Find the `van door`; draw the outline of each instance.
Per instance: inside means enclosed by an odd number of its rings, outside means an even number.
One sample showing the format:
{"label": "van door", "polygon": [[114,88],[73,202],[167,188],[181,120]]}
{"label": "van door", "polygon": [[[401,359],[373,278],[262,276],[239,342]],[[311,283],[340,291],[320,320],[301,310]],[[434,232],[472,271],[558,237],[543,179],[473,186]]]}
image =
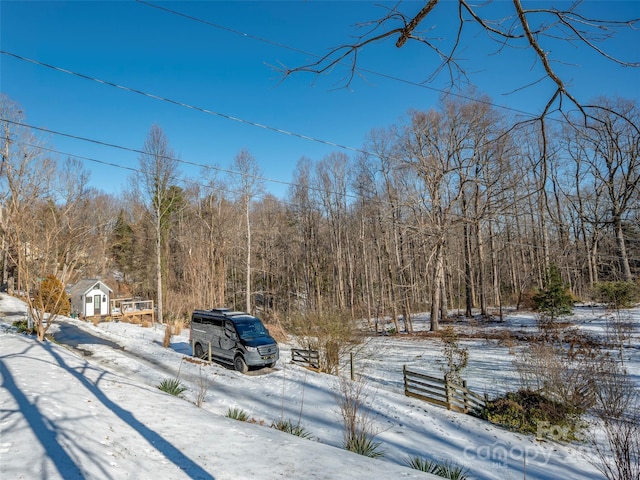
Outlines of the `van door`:
{"label": "van door", "polygon": [[233,361],[235,354],[236,346],[238,339],[237,333],[235,327],[231,321],[225,320],[224,325],[223,331],[220,339],[220,343],[221,351],[223,356],[230,361]]}
{"label": "van door", "polygon": [[192,356],[203,357],[207,350],[205,338],[206,338],[206,332],[204,324],[204,319],[200,316],[194,313],[192,316],[190,327],[190,340],[193,346]]}
{"label": "van door", "polygon": [[224,357],[224,353],[221,347],[221,341],[223,321],[218,318],[211,318],[208,333],[208,341],[211,342],[212,351],[212,355],[216,357]]}

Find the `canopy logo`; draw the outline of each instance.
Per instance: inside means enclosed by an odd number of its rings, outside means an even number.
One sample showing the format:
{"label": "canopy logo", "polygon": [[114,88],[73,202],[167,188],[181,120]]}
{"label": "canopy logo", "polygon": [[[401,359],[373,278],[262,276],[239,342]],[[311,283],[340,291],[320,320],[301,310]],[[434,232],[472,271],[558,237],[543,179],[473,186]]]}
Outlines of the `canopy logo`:
{"label": "canopy logo", "polygon": [[497,440],[493,444],[477,447],[466,447],[463,452],[465,460],[478,459],[483,460],[487,460],[501,464],[507,465],[511,463],[520,464],[531,464],[535,463],[544,466],[548,464],[552,454],[551,448],[548,451],[535,445],[524,447],[519,445],[509,446],[505,442]]}

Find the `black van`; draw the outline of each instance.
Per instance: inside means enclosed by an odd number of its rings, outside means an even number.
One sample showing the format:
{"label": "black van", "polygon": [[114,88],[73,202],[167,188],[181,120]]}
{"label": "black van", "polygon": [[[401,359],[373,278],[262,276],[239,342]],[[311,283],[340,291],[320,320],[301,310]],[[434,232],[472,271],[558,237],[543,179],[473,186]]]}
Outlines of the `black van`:
{"label": "black van", "polygon": [[239,372],[246,373],[249,367],[274,367],[279,357],[279,349],[277,343],[271,336],[260,319],[243,312],[239,312],[226,308],[217,308],[210,310],[195,310],[192,315],[190,329],[190,333],[193,355],[199,358],[206,358],[210,352],[213,359],[233,366]]}

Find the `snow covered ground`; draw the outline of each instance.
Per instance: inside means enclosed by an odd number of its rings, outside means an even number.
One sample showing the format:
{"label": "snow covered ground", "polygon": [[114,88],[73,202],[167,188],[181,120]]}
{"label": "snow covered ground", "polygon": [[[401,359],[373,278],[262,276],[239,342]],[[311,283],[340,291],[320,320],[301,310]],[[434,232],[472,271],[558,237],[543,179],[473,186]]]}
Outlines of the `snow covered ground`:
{"label": "snow covered ground", "polygon": [[[64,335],[74,348],[50,342],[41,343],[10,328],[14,321],[25,318],[25,306],[18,300],[0,293],[0,355],[2,382],[0,389],[0,478],[5,479],[152,479],[268,479],[287,478],[320,479],[369,479],[432,478],[406,466],[406,458],[418,456],[442,462],[453,462],[468,468],[468,479],[523,479],[564,479],[601,479],[587,444],[562,444],[513,433],[468,415],[455,413],[403,395],[402,364],[431,375],[439,375],[440,342],[434,339],[393,336],[372,338],[355,354],[355,372],[366,378],[370,412],[384,458],[371,459],[342,450],[343,429],[335,398],[339,379],[290,364],[290,346],[281,343],[281,358],[275,369],[243,375],[220,365],[192,362],[187,330],[173,337],[170,348],[163,348],[164,326],[148,328],[121,322],[92,323],[66,318],[51,326],[50,333]],[[515,388],[511,349],[502,342],[473,338],[462,342],[469,350],[469,366],[463,374],[473,391],[492,394]],[[504,323],[473,327],[479,330],[533,331],[535,321],[531,315],[513,313]],[[578,309],[572,320],[585,329],[599,331],[604,324],[604,309]],[[640,385],[640,348],[637,331],[630,348],[625,349],[626,365]],[[300,438],[268,427],[278,419],[299,423],[313,439]],[[177,377],[189,388],[182,399],[161,392],[156,386],[163,380]],[[252,422],[242,422],[225,417],[231,407],[248,412]],[[194,404],[202,383],[209,386],[201,409]],[[629,318],[639,325],[640,309],[628,311]],[[416,328],[426,328],[425,318],[416,318]]]}

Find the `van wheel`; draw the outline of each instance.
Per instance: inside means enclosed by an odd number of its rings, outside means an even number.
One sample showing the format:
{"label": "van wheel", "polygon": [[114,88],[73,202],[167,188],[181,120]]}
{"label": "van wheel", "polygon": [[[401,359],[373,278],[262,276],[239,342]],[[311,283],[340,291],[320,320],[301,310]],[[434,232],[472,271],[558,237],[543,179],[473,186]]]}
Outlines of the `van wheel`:
{"label": "van wheel", "polygon": [[204,353],[201,344],[197,343],[195,346],[195,356],[198,358],[202,359],[204,357]]}
{"label": "van wheel", "polygon": [[240,355],[235,357],[234,362],[234,366],[236,371],[243,373],[243,374],[248,372],[248,367],[242,356],[241,357]]}

